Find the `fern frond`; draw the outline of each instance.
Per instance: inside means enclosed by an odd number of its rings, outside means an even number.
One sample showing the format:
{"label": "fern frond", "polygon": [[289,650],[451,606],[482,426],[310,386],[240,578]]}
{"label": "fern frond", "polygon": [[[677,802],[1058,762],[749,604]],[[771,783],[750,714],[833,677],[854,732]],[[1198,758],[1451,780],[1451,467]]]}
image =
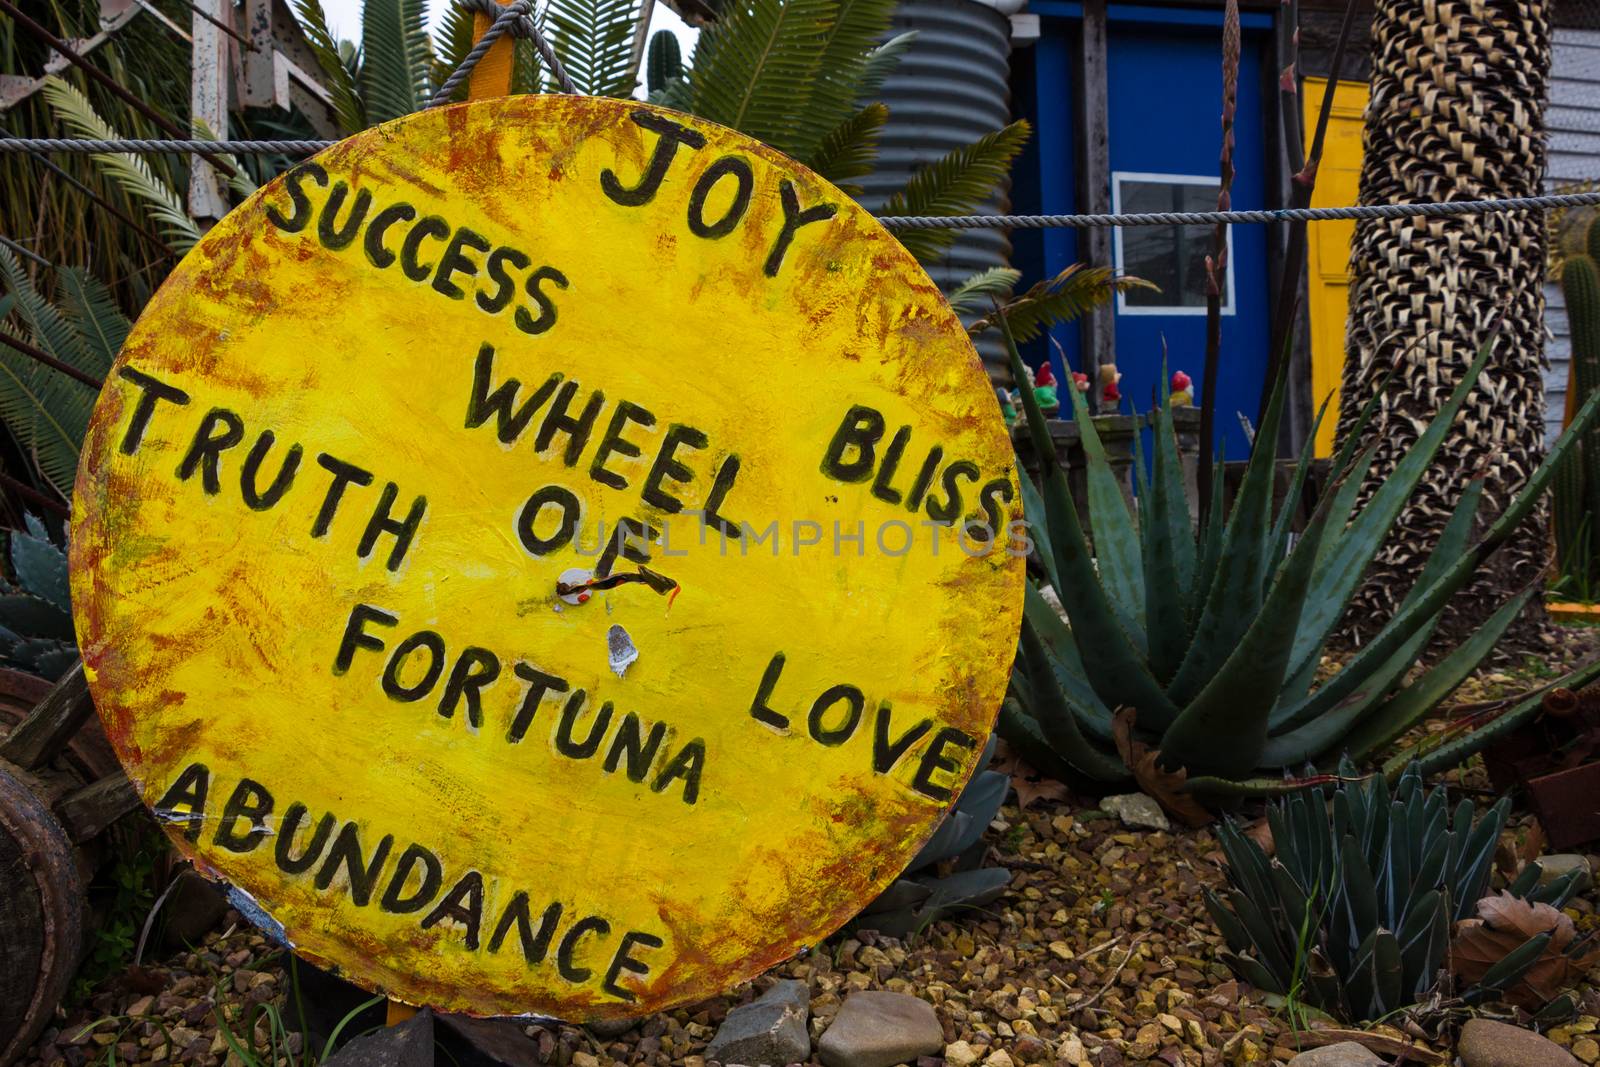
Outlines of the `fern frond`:
{"label": "fern frond", "polygon": [[[168,244],[176,251],[185,251],[199,240],[201,232],[173,189],[155,175],[141,157],[128,153],[95,153],[92,158],[106,169],[130,197],[145,202]],[[42,93],[55,115],[79,138],[119,140],[122,135],[102,119],[87,98],[73,86],[54,76],[46,78]]]}
{"label": "fern frond", "polygon": [[849,180],[871,174],[876,161],[880,135],[889,115],[889,109],[882,103],[872,103],[850,116],[826,135],[816,153],[806,161],[810,168],[840,187],[847,194],[859,198],[864,190],[859,186]]}
{"label": "fern frond", "polygon": [[59,281],[61,300],[66,319],[80,337],[82,358],[73,363],[96,377],[105,378],[131,329],[131,323],[118,306],[105,285],[85,271],[75,268],[66,268],[60,272]]}
{"label": "fern frond", "polygon": [[641,13],[638,0],[549,0],[545,12],[552,46],[580,92],[588,95],[625,97],[631,95],[635,87],[632,73],[633,39]]}
{"label": "fern frond", "polygon": [[948,301],[952,308],[959,312],[971,312],[985,306],[989,297],[1001,297],[1009,295],[1022,276],[1020,271],[1005,267],[991,267],[975,273],[964,280],[948,294]]}
{"label": "fern frond", "polygon": [[432,53],[423,0],[363,0],[362,49],[359,84],[369,123],[376,124],[410,114],[423,106],[428,99],[431,75]]}
{"label": "fern frond", "polygon": [[[883,210],[884,215],[919,215],[946,216],[970,213],[990,199],[1007,176],[1010,165],[1032,131],[1025,120],[1019,120],[1002,129],[983,136],[971,144],[955,150],[916,173],[904,187],[890,198]],[[954,230],[900,230],[896,235],[907,249],[923,262],[937,258],[954,240]]]}
{"label": "fern frond", "polygon": [[[1147,280],[1132,276],[1115,276],[1111,267],[1089,267],[1075,263],[1053,278],[1037,283],[1018,297],[1001,305],[1000,311],[1006,318],[1016,340],[1022,343],[1031,340],[1049,326],[1074,320],[1086,312],[1109,301],[1118,293],[1137,288],[1159,288]],[[968,331],[974,335],[997,324],[992,312],[971,324]]]}
{"label": "fern frond", "polygon": [[513,67],[511,86],[511,94],[536,94],[543,91],[543,65],[537,49],[532,40],[518,38],[514,43]]}
{"label": "fern frond", "polygon": [[691,91],[688,111],[738,130],[792,155],[799,155],[799,131],[821,57],[821,49],[835,12],[834,0],[740,0],[721,11],[718,20],[701,31],[689,79]]}
{"label": "fern frond", "polygon": [[[84,434],[87,429],[95,394],[79,382],[0,344],[0,417],[43,476],[65,500],[69,497]],[[34,324],[67,331],[64,321],[35,289],[11,251],[0,246],[0,281],[16,301],[14,306],[33,343],[58,357],[81,365],[71,345],[54,347],[47,335],[35,331]],[[48,314],[40,314],[39,307],[51,308]]]}
{"label": "fern frond", "polygon": [[307,41],[325,78],[333,103],[336,117],[345,134],[354,133],[368,127],[365,108],[342,43],[334,38],[328,27],[325,14],[318,0],[293,0],[293,7]]}
{"label": "fern frond", "polygon": [[890,26],[896,0],[836,0],[833,16],[823,35],[820,58],[805,105],[799,109],[793,154],[802,160],[817,152],[824,139],[858,110],[858,101],[862,99],[862,83],[870,56]]}
{"label": "fern frond", "polygon": [[[436,85],[442,85],[465,58],[473,43],[474,14],[458,4],[450,3],[447,8],[434,37],[432,82]],[[459,100],[465,99],[466,88],[464,82],[453,98]]]}
{"label": "fern frond", "polygon": [[859,89],[863,97],[877,93],[918,36],[917,30],[903,32],[886,40],[871,51],[866,58]]}
{"label": "fern frond", "polygon": [[[23,328],[34,340],[34,344],[59,360],[77,365],[82,357],[82,340],[57,309],[40,294],[18,264],[16,269],[5,274],[5,301],[3,305],[7,315],[14,312]],[[14,253],[4,246],[0,245],[9,263],[17,264]]]}

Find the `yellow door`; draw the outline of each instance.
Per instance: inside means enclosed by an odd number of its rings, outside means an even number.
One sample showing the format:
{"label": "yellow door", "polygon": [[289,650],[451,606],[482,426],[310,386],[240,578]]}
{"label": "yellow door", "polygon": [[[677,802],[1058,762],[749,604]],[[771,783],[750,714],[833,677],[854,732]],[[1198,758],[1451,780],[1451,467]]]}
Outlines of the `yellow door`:
{"label": "yellow door", "polygon": [[[1344,357],[1348,301],[1350,248],[1355,222],[1346,220],[1329,220],[1308,224],[1308,297],[1311,337],[1311,381],[1313,409],[1331,396],[1331,402],[1316,436],[1315,454],[1320,457],[1331,456],[1338,413],[1338,394]],[[1369,90],[1363,82],[1340,82],[1336,87],[1332,113],[1311,206],[1342,206],[1356,203],[1362,157],[1362,121]],[[1326,80],[1307,77],[1304,82],[1305,125],[1308,143],[1316,125]]]}

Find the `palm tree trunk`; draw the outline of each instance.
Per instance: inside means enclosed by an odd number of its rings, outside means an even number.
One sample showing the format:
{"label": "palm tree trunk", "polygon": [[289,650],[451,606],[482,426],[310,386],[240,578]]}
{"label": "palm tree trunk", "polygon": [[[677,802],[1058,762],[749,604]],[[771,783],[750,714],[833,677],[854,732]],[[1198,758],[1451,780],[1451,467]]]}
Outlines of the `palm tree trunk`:
{"label": "palm tree trunk", "polygon": [[[1347,634],[1358,641],[1388,619],[1409,588],[1468,479],[1487,479],[1481,523],[1493,518],[1533,471],[1543,453],[1545,222],[1538,213],[1498,213],[1442,219],[1369,220],[1358,223],[1352,247],[1350,313],[1338,432],[1341,439],[1389,370],[1394,371],[1362,443],[1377,449],[1363,498],[1381,484],[1446,398],[1499,318],[1491,362],[1422,483],[1402,514],[1349,615]],[[1365,128],[1360,196],[1363,204],[1537,195],[1542,185],[1546,157],[1544,107],[1551,54],[1549,0],[1378,0],[1373,29],[1374,65]],[[1483,576],[1455,599],[1443,622],[1446,634],[1467,633],[1512,591],[1537,578],[1549,560],[1544,506],[1491,560]],[[1536,617],[1521,625],[1525,639],[1542,623],[1542,604],[1534,597]]]}

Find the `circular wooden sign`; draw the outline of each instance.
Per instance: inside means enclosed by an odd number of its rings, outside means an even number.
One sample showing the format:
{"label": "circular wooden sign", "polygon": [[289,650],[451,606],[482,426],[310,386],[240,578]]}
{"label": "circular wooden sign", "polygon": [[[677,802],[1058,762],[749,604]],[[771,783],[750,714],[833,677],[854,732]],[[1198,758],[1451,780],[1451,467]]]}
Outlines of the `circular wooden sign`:
{"label": "circular wooden sign", "polygon": [[129,338],[96,409],[76,487],[71,565],[79,637],[96,707],[137,788],[184,853],[234,887],[241,906],[278,924],[294,950],[396,998],[474,1014],[543,1014],[577,1021],[640,1014],[704,997],[755,974],[837,929],[902,870],[971,773],[1004,692],[1022,612],[1021,502],[998,404],[959,321],[921,268],[865,210],[805,168],[737,132],[630,101],[537,95],[421,112],[341,142],[262,189],[207,234],[154,296]]}

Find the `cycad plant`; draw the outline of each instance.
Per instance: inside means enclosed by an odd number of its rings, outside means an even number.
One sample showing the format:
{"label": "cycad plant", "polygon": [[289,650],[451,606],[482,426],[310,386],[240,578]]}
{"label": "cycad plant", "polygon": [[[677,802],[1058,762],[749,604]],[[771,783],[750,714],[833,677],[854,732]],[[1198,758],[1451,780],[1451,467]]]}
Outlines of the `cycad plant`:
{"label": "cycad plant", "polygon": [[[58,304],[50,303],[32,282],[10,250],[0,246],[0,320],[7,332],[96,379],[105,377],[130,328],[129,320],[117,307],[106,287],[82,270],[64,269],[56,277]],[[97,394],[94,389],[0,342],[0,420],[32,468],[32,477],[42,488],[63,500],[69,500],[82,442]]]}
{"label": "cycad plant", "polygon": [[[1528,515],[1577,436],[1600,411],[1600,397],[1591,397],[1522,491],[1480,536],[1474,533],[1482,484],[1470,486],[1401,608],[1331,678],[1318,678],[1322,651],[1368,565],[1443,439],[1487,361],[1487,345],[1385,484],[1358,510],[1354,501],[1374,452],[1347,445],[1333,462],[1336,478],[1297,537],[1291,531],[1310,462],[1310,436],[1284,503],[1274,514],[1272,489],[1285,387],[1280,375],[1231,510],[1224,510],[1220,480],[1215,484],[1206,522],[1197,528],[1186,497],[1169,404],[1155,418],[1153,469],[1147,478],[1140,460],[1137,525],[1077,390],[1067,389],[1082,436],[1089,516],[1086,530],[1059,464],[1047,463],[1042,493],[1023,477],[1023,494],[1045,579],[1064,610],[1063,619],[1035,584],[1027,585],[1021,653],[1000,729],[1033,765],[1100,782],[1124,780],[1136,765],[1152,792],[1233,793],[1284,789],[1284,773],[1312,764],[1330,767],[1346,752],[1358,762],[1369,760],[1420,720],[1471,674],[1534,591],[1528,588],[1503,605],[1478,632],[1430,669],[1409,678],[1446,602]],[[1462,758],[1538,707],[1535,699],[1428,755],[1430,764]],[[1045,419],[1031,390],[1020,391],[1036,454],[1054,456]],[[1015,376],[1025,375],[1009,326],[1001,317]],[[1154,760],[1127,759],[1112,748],[1123,748],[1154,752]],[[1580,686],[1597,672],[1591,668],[1565,685]],[[1124,709],[1125,737],[1118,738],[1117,710]]]}
{"label": "cycad plant", "polygon": [[[1266,809],[1276,854],[1271,858],[1231,821],[1218,828],[1218,840],[1227,862],[1228,889],[1220,895],[1207,891],[1206,907],[1229,945],[1222,959],[1259,990],[1285,995],[1349,1022],[1380,1018],[1422,1000],[1438,985],[1456,923],[1471,917],[1488,890],[1496,847],[1511,804],[1504,798],[1478,819],[1472,801],[1463,799],[1450,811],[1443,786],[1426,792],[1420,770],[1413,765],[1401,775],[1392,795],[1384,776],[1344,781],[1330,794],[1320,786]],[[1456,991],[1469,1004],[1496,997],[1513,987],[1547,953],[1553,931],[1530,935],[1489,966],[1473,987]],[[1560,908],[1578,888],[1576,871],[1540,887],[1538,864],[1529,864],[1507,890],[1520,900]],[[1586,954],[1589,940],[1568,944],[1574,958]]]}

